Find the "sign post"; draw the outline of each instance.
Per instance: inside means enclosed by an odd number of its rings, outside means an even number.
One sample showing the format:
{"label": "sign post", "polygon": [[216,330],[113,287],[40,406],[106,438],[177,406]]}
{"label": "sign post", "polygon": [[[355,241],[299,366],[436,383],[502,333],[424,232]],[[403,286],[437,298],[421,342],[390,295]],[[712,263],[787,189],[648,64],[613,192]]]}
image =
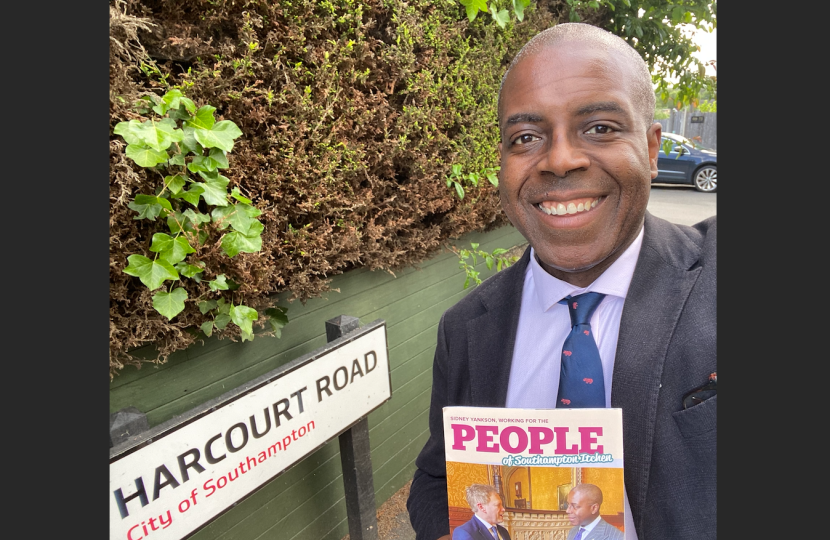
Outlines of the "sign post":
{"label": "sign post", "polygon": [[[179,540],[187,538],[335,437],[339,437],[351,538],[356,539],[377,539],[367,415],[392,397],[385,322],[379,319],[357,330],[357,318],[333,318],[341,336],[328,335],[328,345],[282,366],[166,422],[127,439],[110,448],[110,540],[136,540],[152,535],[152,540]],[[356,329],[343,331],[343,322],[353,325]]]}
{"label": "sign post", "polygon": [[[350,539],[355,540],[378,540],[378,535],[372,467],[371,461],[368,419],[364,416],[355,425],[339,436],[339,443]],[[325,322],[328,342],[333,341],[358,328],[360,319],[342,315]]]}

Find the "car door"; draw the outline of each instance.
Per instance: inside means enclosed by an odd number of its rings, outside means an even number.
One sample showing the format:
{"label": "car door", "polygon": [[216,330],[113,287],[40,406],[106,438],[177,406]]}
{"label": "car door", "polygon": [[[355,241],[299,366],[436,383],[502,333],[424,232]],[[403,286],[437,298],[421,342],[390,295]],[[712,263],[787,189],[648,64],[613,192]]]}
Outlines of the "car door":
{"label": "car door", "polygon": [[[694,168],[695,163],[691,157],[689,149],[675,141],[662,136],[661,147],[658,153],[658,176],[651,182],[692,184],[691,173]],[[672,142],[672,150],[668,155],[664,153],[662,143],[668,140]],[[677,156],[682,147],[684,150],[681,155]]]}

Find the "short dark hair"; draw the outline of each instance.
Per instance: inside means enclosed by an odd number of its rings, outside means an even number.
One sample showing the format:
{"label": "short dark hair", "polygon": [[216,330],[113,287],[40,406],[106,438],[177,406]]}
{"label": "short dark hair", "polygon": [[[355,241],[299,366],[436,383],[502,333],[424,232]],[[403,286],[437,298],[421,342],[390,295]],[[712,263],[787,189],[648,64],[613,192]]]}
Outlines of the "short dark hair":
{"label": "short dark hair", "polygon": [[549,28],[539,33],[527,42],[511,61],[501,80],[498,97],[498,116],[501,121],[501,99],[504,83],[512,69],[524,58],[538,53],[550,47],[567,42],[577,42],[588,43],[607,51],[612,50],[620,53],[625,58],[630,61],[635,70],[635,76],[632,82],[635,93],[632,97],[635,105],[639,110],[647,128],[653,123],[654,116],[655,98],[650,71],[646,63],[637,51],[621,38],[605,30],[595,26],[583,23],[562,23]]}

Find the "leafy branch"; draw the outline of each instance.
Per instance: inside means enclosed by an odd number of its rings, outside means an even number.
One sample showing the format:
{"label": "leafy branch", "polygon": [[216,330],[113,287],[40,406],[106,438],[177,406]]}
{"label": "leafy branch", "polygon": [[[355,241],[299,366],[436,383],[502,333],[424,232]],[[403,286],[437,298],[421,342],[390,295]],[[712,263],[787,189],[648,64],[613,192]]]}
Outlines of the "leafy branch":
{"label": "leafy branch", "polygon": [[485,263],[489,271],[492,270],[495,264],[498,272],[508,267],[517,261],[519,257],[508,255],[508,249],[498,248],[490,252],[479,250],[479,243],[470,243],[471,249],[463,249],[459,250],[453,246],[451,249],[459,258],[459,267],[465,271],[466,277],[463,288],[466,289],[470,286],[471,281],[477,285],[481,285],[480,272],[474,269],[478,262],[479,256]]}
{"label": "leafy branch", "polygon": [[[164,220],[166,232],[154,232],[149,248],[152,258],[139,254],[130,254],[124,273],[136,277],[152,291],[159,290],[152,297],[153,308],[170,321],[183,311],[189,298],[187,290],[181,285],[183,277],[202,284],[207,264],[191,255],[216,247],[216,242],[230,259],[243,252],[254,253],[261,250],[264,226],[257,218],[262,212],[235,187],[228,192],[229,179],[218,172],[229,167],[228,154],[233,148],[234,142],[243,132],[230,120],[215,121],[213,106],[205,105],[199,108],[178,89],[172,89],[161,98],[153,94],[140,98],[137,110],[142,115],[156,114],[142,121],[135,119],[117,124],[113,132],[128,143],[124,154],[138,165],[158,175],[159,181],[152,195],[138,194],[127,206],[138,214],[133,219]],[[258,320],[259,314],[255,309],[220,298],[216,299],[194,298],[203,315],[212,317],[199,328],[209,337],[215,329],[222,330],[231,322],[239,327],[243,341],[254,339],[252,323]],[[270,308],[264,314],[278,338],[281,329],[288,321],[285,308]],[[211,292],[232,291],[240,286],[224,274],[217,274],[213,280],[205,281]]]}
{"label": "leafy branch", "polygon": [[465,191],[462,183],[465,181],[474,186],[477,187],[482,177],[487,178],[490,183],[498,188],[498,178],[497,173],[500,167],[494,167],[486,168],[482,171],[478,173],[472,172],[464,174],[461,164],[453,164],[451,172],[446,181],[447,187],[454,187],[459,199],[463,199],[465,195]]}

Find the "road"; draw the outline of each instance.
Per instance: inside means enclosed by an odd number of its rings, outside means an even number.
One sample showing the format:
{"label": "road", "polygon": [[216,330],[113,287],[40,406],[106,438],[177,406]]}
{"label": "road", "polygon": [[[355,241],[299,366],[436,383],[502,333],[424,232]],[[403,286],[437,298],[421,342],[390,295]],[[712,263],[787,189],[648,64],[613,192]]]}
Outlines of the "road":
{"label": "road", "polygon": [[651,190],[647,209],[654,215],[675,223],[687,225],[692,225],[704,219],[717,213],[716,209],[717,193],[705,193],[699,192],[690,186],[686,186],[662,184],[653,184]]}

